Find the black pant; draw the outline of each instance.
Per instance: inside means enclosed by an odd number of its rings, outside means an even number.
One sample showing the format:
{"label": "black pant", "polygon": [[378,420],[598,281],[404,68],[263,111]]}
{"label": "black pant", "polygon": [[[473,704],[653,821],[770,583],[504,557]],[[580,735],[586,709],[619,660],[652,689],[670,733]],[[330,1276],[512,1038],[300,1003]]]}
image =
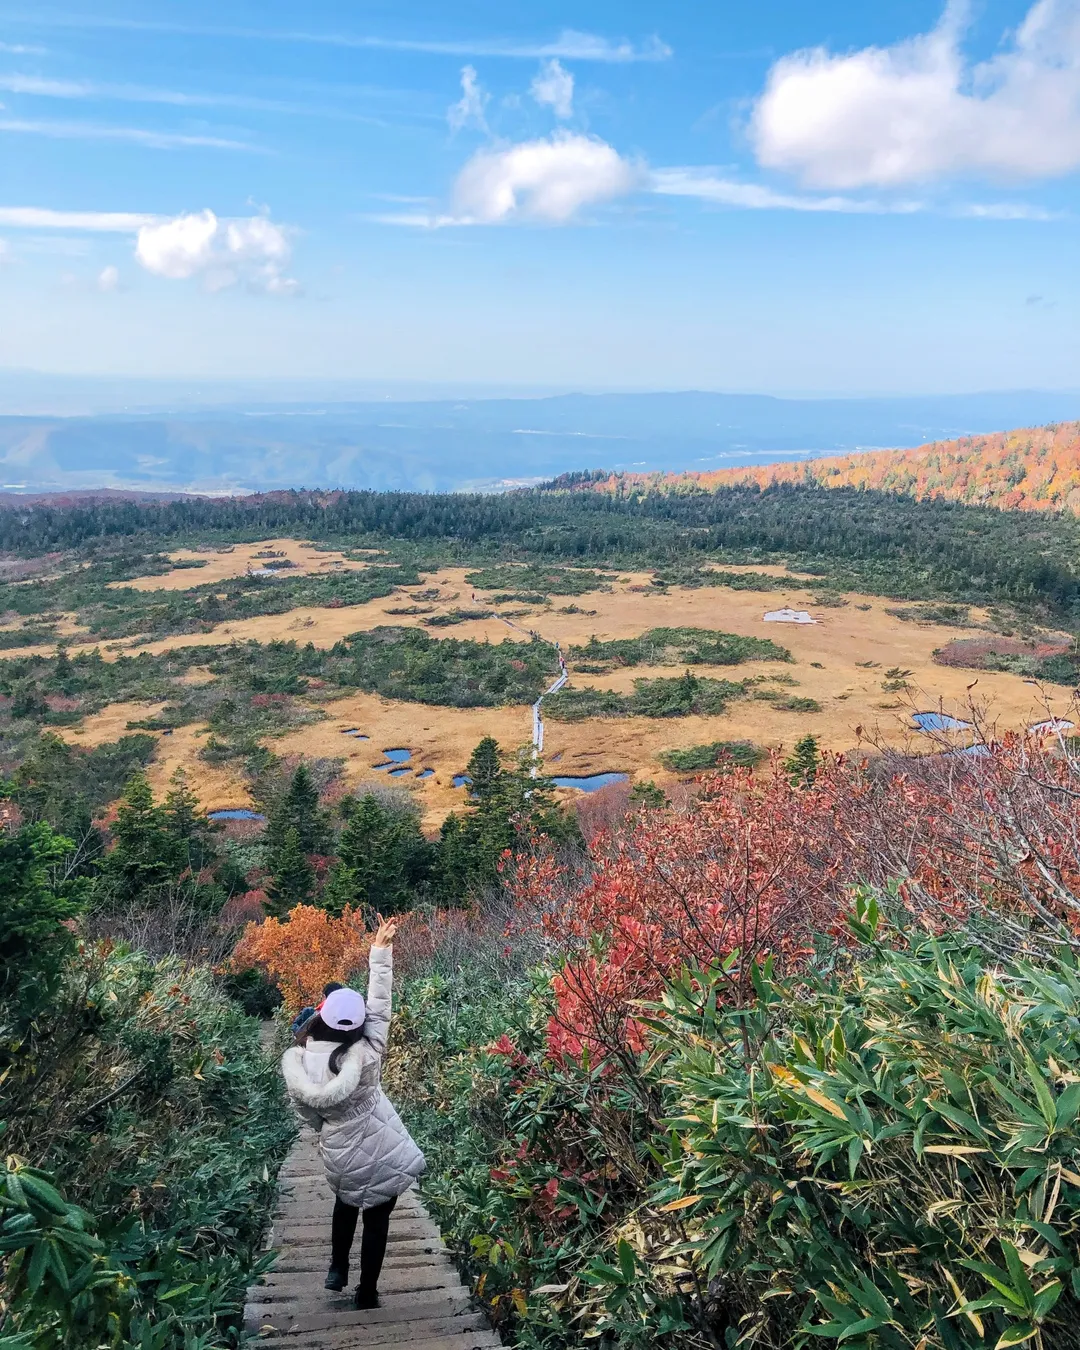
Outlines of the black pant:
{"label": "black pant", "polygon": [[[396,1203],[396,1197],[386,1202],[363,1210],[363,1226],[361,1244],[359,1291],[362,1296],[375,1296],[386,1249],[390,1217]],[[332,1223],[332,1265],[343,1271],[348,1270],[350,1254],[360,1211],[358,1207],[347,1204],[339,1198],[335,1202]]]}

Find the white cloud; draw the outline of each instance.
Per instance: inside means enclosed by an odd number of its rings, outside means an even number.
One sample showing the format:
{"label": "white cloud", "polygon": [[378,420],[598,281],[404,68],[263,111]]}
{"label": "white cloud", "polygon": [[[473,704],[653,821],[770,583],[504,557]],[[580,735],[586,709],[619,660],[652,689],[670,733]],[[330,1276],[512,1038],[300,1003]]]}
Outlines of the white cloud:
{"label": "white cloud", "polygon": [[540,71],[534,78],[530,87],[530,92],[537,103],[551,107],[559,119],[567,119],[572,116],[573,106],[574,79],[572,74],[565,69],[557,58],[552,58],[543,65]]}
{"label": "white cloud", "polygon": [[298,282],[285,274],[291,257],[289,231],[261,215],[245,219],[222,220],[209,209],[142,226],[137,233],[136,258],[148,272],[176,281],[200,277],[207,289],[217,291],[241,282],[271,294],[296,294]]}
{"label": "white cloud", "polygon": [[47,49],[41,46],[20,44],[13,44],[0,42],[0,52],[17,55],[45,55]]}
{"label": "white cloud", "polygon": [[805,185],[820,188],[888,187],[972,174],[994,177],[1039,178],[1065,174],[1080,166],[1080,4],[1075,0],[1036,0],[1007,46],[984,63],[970,64],[959,49],[967,8],[958,0],[951,0],[937,29],[886,48],[872,47],[839,56],[819,48],[786,56],[774,65],[752,116],[750,133],[760,164],[796,174]]}
{"label": "white cloud", "polygon": [[835,195],[811,196],[779,192],[767,186],[720,177],[711,170],[689,167],[656,170],[651,176],[649,186],[656,194],[693,198],[735,208],[757,210],[788,210],[806,212],[833,212],[854,214],[913,213],[923,209],[922,203],[916,201],[886,202]]}
{"label": "white cloud", "polygon": [[76,211],[64,211],[42,208],[20,207],[0,207],[0,226],[33,229],[57,229],[81,232],[108,232],[133,234],[143,226],[156,222],[160,217],[141,213]]}
{"label": "white cloud", "polygon": [[463,167],[454,189],[456,223],[490,224],[519,219],[565,224],[583,207],[625,195],[640,185],[642,171],[597,137],[560,132],[549,138],[478,151]]}
{"label": "white cloud", "polygon": [[79,122],[34,121],[8,119],[0,121],[0,132],[40,135],[56,139],[70,139],[123,141],[158,149],[189,148],[210,148],[264,153],[261,148],[249,143],[215,136],[168,133],[140,128],[108,126]]}
{"label": "white cloud", "polygon": [[114,265],[108,265],[102,269],[97,278],[97,287],[101,292],[108,293],[118,291],[120,284],[120,276],[118,268]]}
{"label": "white cloud", "polygon": [[461,81],[462,95],[460,100],[448,108],[447,119],[452,130],[457,131],[469,125],[474,125],[480,129],[487,130],[484,110],[489,97],[480,87],[476,70],[472,65],[466,65],[461,72]]}

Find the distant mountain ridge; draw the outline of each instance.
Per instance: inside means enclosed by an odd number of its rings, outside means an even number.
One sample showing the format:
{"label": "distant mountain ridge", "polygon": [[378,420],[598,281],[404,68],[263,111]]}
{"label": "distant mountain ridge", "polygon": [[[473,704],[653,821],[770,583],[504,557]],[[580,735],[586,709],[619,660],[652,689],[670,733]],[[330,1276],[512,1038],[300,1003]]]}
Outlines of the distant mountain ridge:
{"label": "distant mountain ridge", "polygon": [[591,467],[629,473],[711,472],[723,465],[737,469],[885,446],[914,447],[924,442],[1080,416],[1080,393],[1017,392],[900,399],[792,399],[689,391],[685,392],[454,400],[273,404],[122,414],[0,417],[0,490],[25,492],[103,489],[214,494],[299,488],[443,491],[515,487]]}
{"label": "distant mountain ridge", "polygon": [[1080,514],[1080,420],[925,444],[914,449],[871,452],[710,472],[658,475],[616,475],[594,482],[599,491],[640,483],[667,490],[678,490],[680,486],[712,489],[752,482],[762,487],[785,483],[811,483],[826,487],[853,487],[905,493],[920,498],[935,497],[1014,510],[1067,510]]}

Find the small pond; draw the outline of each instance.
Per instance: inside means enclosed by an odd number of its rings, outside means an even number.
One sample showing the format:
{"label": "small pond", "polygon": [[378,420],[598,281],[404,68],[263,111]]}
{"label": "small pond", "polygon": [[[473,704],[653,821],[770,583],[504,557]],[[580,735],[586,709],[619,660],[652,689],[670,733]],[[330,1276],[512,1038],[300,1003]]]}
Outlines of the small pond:
{"label": "small pond", "polygon": [[[377,770],[389,768],[393,765],[402,765],[412,757],[412,749],[404,748],[389,748],[382,751],[386,758],[384,762],[371,766]],[[391,769],[391,776],[396,776],[402,772],[411,772],[409,769]]]}
{"label": "small pond", "polygon": [[348,728],[346,729],[341,729],[341,734],[351,736],[359,740],[370,740],[369,736],[361,732],[355,728]]}
{"label": "small pond", "polygon": [[913,720],[919,729],[926,732],[967,729],[971,727],[972,723],[954,718],[939,711],[928,711],[913,714]]}
{"label": "small pond", "polygon": [[455,788],[459,788],[467,786],[471,784],[472,780],[467,774],[461,773],[453,776],[452,783]]}
{"label": "small pond", "polygon": [[266,816],[247,808],[231,808],[210,811],[207,818],[214,821],[235,820],[242,820],[265,821]]}
{"label": "small pond", "polygon": [[576,788],[585,792],[594,792],[613,783],[626,781],[629,774],[622,772],[605,772],[592,775],[582,776],[554,776],[552,780],[556,786]]}
{"label": "small pond", "polygon": [[435,771],[431,768],[426,768],[419,771],[416,775],[418,779],[426,779],[434,775]]}

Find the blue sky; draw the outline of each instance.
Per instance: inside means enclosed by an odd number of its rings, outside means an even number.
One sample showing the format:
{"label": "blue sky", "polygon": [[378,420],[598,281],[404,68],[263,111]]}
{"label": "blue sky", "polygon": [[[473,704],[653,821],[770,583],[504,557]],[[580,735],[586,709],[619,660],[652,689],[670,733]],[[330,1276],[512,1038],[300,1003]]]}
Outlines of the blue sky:
{"label": "blue sky", "polygon": [[705,388],[805,394],[1080,387],[1077,222],[1080,217],[1080,0],[962,3],[759,0],[752,4],[394,3],[97,0],[93,4],[12,0],[0,15],[0,367],[151,376],[320,377],[574,388]]}

